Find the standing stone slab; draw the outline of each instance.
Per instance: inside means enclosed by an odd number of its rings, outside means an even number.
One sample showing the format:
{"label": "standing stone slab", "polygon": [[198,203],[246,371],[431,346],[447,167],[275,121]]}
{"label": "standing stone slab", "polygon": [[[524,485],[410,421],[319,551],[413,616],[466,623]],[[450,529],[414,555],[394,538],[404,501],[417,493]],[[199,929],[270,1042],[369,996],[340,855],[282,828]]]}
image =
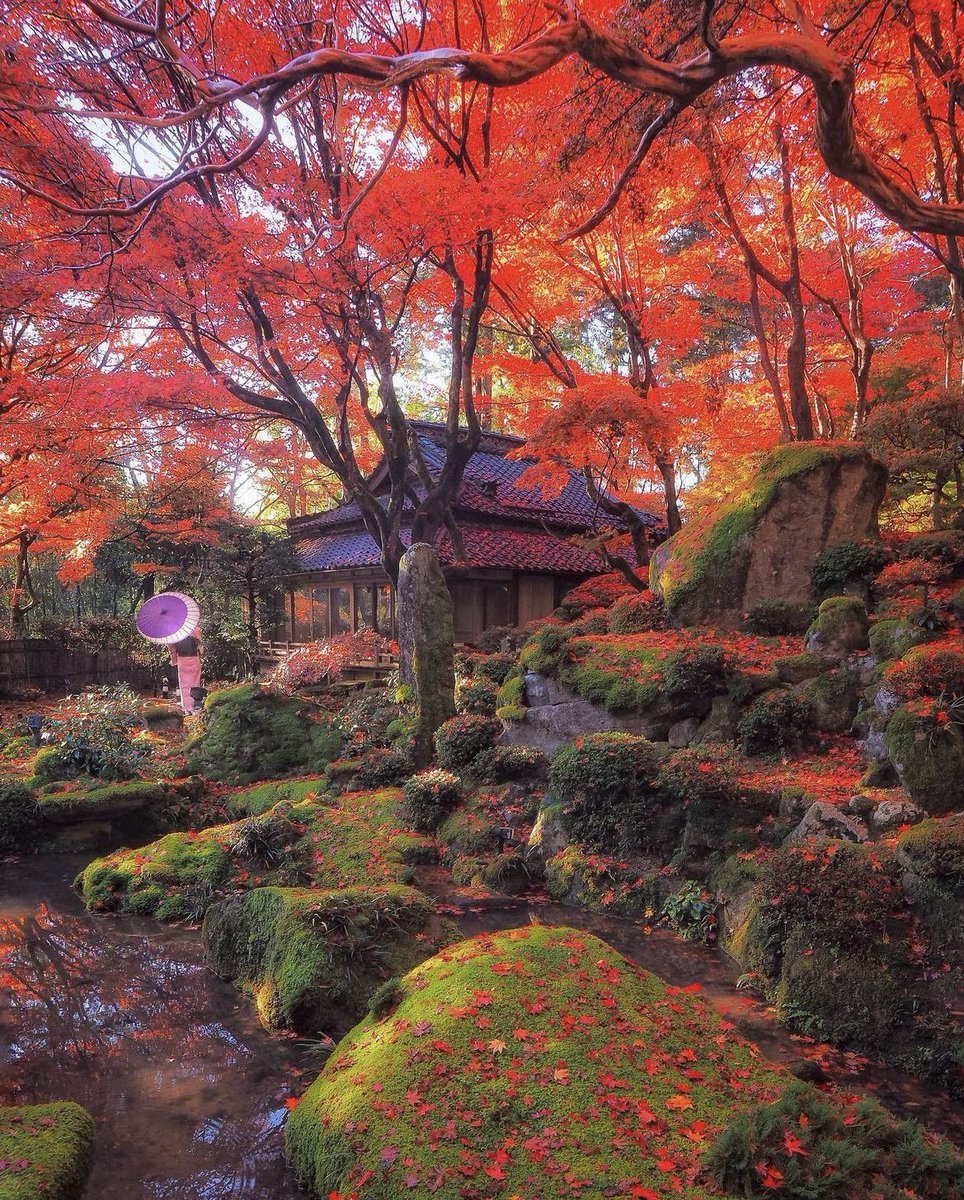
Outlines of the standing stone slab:
{"label": "standing stone slab", "polygon": [[397,593],[400,680],[413,688],[418,707],[417,754],[421,765],[431,760],[433,732],[455,714],[454,625],[451,598],[434,549],[426,543],[416,543],[409,548],[400,562]]}

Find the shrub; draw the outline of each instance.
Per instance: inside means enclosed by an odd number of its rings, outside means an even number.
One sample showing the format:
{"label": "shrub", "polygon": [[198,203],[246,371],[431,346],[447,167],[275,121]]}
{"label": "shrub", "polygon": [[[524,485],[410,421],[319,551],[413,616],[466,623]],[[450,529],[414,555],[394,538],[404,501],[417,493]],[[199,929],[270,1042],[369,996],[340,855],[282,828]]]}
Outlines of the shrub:
{"label": "shrub", "polygon": [[435,743],[438,766],[452,771],[471,770],[476,759],[484,752],[493,748],[503,729],[498,720],[480,716],[464,715],[453,718],[443,724],[435,733]]}
{"label": "shrub", "polygon": [[390,651],[393,644],[374,631],[366,628],[353,633],[338,634],[303,646],[295,650],[273,671],[266,685],[269,690],[282,695],[292,695],[305,688],[331,684],[349,664],[372,659],[378,654]]}
{"label": "shrub", "polygon": [[483,677],[462,680],[458,687],[456,697],[456,706],[459,713],[486,716],[493,716],[497,706],[497,687],[493,680]]}
{"label": "shrub", "polygon": [[548,759],[542,752],[527,746],[509,744],[496,746],[478,756],[474,765],[474,771],[480,778],[493,782],[503,782],[507,780],[523,778],[541,773],[548,766]]}
{"label": "shrub", "polygon": [[725,676],[725,663],[723,649],[713,646],[697,645],[696,647],[678,651],[668,656],[663,671],[663,692],[672,699],[691,695],[696,696],[723,691]]}
{"label": "shrub", "polygon": [[816,599],[821,600],[829,596],[843,594],[857,587],[865,593],[888,560],[887,550],[877,541],[863,540],[856,542],[844,542],[824,550],[817,555],[811,569],[811,586]]}
{"label": "shrub", "polygon": [[416,830],[422,832],[431,832],[435,830],[448,810],[452,809],[458,801],[461,791],[461,784],[457,776],[440,769],[431,769],[410,777],[403,786],[403,796],[402,815],[404,820]]}
{"label": "shrub", "polygon": [[412,767],[407,756],[396,749],[389,747],[372,747],[358,761],[354,776],[356,782],[365,787],[375,787],[400,783]]}
{"label": "shrub", "polygon": [[520,671],[506,677],[499,688],[496,697],[497,706],[494,714],[501,720],[508,721],[520,721],[525,719],[526,711],[526,692],[524,678]]}
{"label": "shrub", "polygon": [[527,640],[528,634],[522,629],[512,626],[492,627],[482,632],[477,641],[477,646],[480,652],[485,655],[502,654],[514,655]]}
{"label": "shrub", "polygon": [[138,741],[135,735],[143,729],[138,698],[125,684],[98,688],[64,700],[47,721],[47,728],[58,741],[57,751],[61,759],[72,771],[107,778],[132,778],[152,752],[150,742]]}
{"label": "shrub", "polygon": [[561,804],[564,824],[578,841],[608,853],[630,852],[648,841],[647,829],[659,811],[660,796],[656,787],[659,759],[658,751],[647,739],[623,733],[598,733],[581,738],[556,753],[549,772],[549,788],[554,799]]}
{"label": "shrub", "polygon": [[765,693],[756,700],[743,715],[738,726],[738,732],[744,751],[749,754],[759,754],[782,749],[798,747],[806,737],[810,718],[810,707],[804,699],[790,691],[774,690]]}
{"label": "shrub", "polygon": [[638,590],[620,573],[615,572],[593,577],[578,585],[565,595],[561,601],[559,610],[565,620],[572,620],[582,616],[591,609],[600,608],[608,608],[620,597],[638,595]]}
{"label": "shrub", "polygon": [[964,638],[955,638],[918,646],[910,650],[904,659],[894,663],[885,670],[883,678],[887,687],[902,700],[911,700],[927,697],[940,697],[948,704],[964,698]]}
{"label": "shrub", "polygon": [[515,668],[517,655],[513,653],[495,653],[483,654],[479,653],[468,656],[466,660],[467,674],[474,679],[486,679],[499,686],[504,683],[506,679]]}
{"label": "shrub", "polygon": [[939,1200],[960,1200],[964,1192],[964,1159],[953,1147],[930,1136],[917,1122],[896,1120],[872,1098],[844,1101],[822,1095],[810,1083],[791,1082],[773,1103],[757,1105],[738,1114],[712,1144],[703,1161],[715,1183],[730,1194],[779,1200],[854,1200],[857,1196],[896,1200],[909,1196]]}
{"label": "shrub", "polygon": [[0,852],[19,850],[29,843],[40,821],[40,813],[34,794],[25,786],[19,783],[0,783]]}
{"label": "shrub", "polygon": [[811,621],[813,614],[812,605],[795,603],[780,599],[775,599],[758,603],[748,611],[742,622],[742,627],[745,631],[762,636],[783,636],[803,631]]}
{"label": "shrub", "polygon": [[665,627],[666,619],[661,599],[650,590],[622,596],[613,604],[608,613],[608,631],[620,635],[657,630]]}
{"label": "shrub", "polygon": [[560,669],[568,661],[568,649],[567,632],[556,625],[549,624],[542,627],[523,647],[519,660],[525,670],[545,675],[557,675]]}

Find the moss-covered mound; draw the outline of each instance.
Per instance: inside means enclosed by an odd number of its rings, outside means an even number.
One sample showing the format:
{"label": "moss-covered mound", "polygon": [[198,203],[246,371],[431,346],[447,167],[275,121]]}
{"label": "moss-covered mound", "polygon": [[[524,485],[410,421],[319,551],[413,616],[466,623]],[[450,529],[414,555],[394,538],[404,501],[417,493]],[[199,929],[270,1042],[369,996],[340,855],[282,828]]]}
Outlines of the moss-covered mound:
{"label": "moss-covered mound", "polygon": [[398,1007],[380,1020],[370,1016],[347,1037],[288,1119],[286,1148],[299,1180],[314,1196],[351,1195],[366,1200],[435,1194],[444,1200],[468,1196],[519,1195],[531,1200],[564,1196],[646,1196],[703,1200],[708,1192],[694,1180],[701,1148],[743,1107],[775,1098],[784,1077],[696,999],[637,969],[597,938],[568,929],[531,926],[464,942],[422,964],[400,982]]}
{"label": "moss-covered mound", "polygon": [[188,747],[187,770],[229,783],[243,784],[301,772],[320,771],[341,753],[343,738],[339,725],[321,710],[301,699],[284,697],[264,691],[254,682],[212,693],[204,703],[204,728]]}
{"label": "moss-covered mound", "polygon": [[654,554],[651,566],[651,588],[661,596],[675,623],[712,624],[734,629],[746,612],[777,597],[785,602],[807,603],[811,594],[811,568],[818,555],[830,546],[876,534],[876,519],[886,480],[886,469],[861,448],[849,443],[813,442],[782,446],[767,456],[748,485],[717,508],[693,520]]}
{"label": "moss-covered mound", "polygon": [[92,862],[76,880],[86,904],[94,911],[118,911],[155,916],[162,920],[200,920],[209,906],[221,896],[266,885],[293,885],[335,889],[349,886],[407,882],[412,864],[425,856],[432,843],[403,829],[398,816],[401,794],[396,788],[367,793],[347,794],[336,803],[311,796],[296,802],[285,800],[259,816],[188,833],[172,833],[138,850],[125,849]]}
{"label": "moss-covered mound", "polygon": [[104,819],[130,814],[150,807],[157,811],[180,795],[176,790],[164,784],[135,780],[89,787],[76,787],[57,792],[39,794],[37,802],[41,815],[45,820],[56,823]]}
{"label": "moss-covered mound", "polygon": [[385,885],[375,888],[356,887],[333,891],[285,888],[259,888],[209,908],[203,926],[204,949],[212,970],[254,994],[260,1019],[269,1027],[289,1028],[304,1033],[342,1034],[363,1016],[369,1000],[387,978],[402,975],[454,938],[454,930],[436,916],[434,903],[422,893],[402,885]]}
{"label": "moss-covered mound", "polygon": [[943,814],[960,805],[964,785],[964,737],[959,726],[948,721],[946,713],[936,707],[935,703],[925,701],[910,703],[895,709],[883,734],[884,745],[903,786],[912,800],[928,813]]}
{"label": "moss-covered mound", "polygon": [[79,1105],[70,1101],[0,1109],[0,1200],[79,1200],[90,1170],[95,1132],[93,1118]]}
{"label": "moss-covered mound", "polygon": [[301,779],[285,780],[273,780],[235,791],[225,800],[225,806],[229,815],[240,817],[261,815],[283,800],[298,801],[320,795],[328,791],[328,776],[316,776]]}

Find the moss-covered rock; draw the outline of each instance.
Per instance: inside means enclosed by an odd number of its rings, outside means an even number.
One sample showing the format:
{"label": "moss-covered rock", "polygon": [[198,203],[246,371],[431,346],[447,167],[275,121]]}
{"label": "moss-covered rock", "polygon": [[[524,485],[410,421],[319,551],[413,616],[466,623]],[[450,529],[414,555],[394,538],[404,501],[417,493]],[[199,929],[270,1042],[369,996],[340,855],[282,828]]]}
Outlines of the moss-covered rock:
{"label": "moss-covered rock", "polygon": [[577,1184],[581,1195],[627,1194],[631,1185],[667,1197],[666,1178],[672,1172],[674,1194],[685,1200],[702,1200],[706,1189],[692,1182],[701,1140],[719,1131],[741,1108],[774,1099],[785,1076],[759,1060],[754,1049],[719,1022],[708,1006],[634,967],[597,938],[567,929],[532,926],[462,943],[423,963],[401,981],[397,1007],[383,1021],[368,1017],[342,1043],[287,1120],[287,1151],[300,1183],[314,1196],[354,1194],[361,1200],[393,1200],[410,1188],[448,1200],[465,1195],[517,1194],[529,1200],[554,1200]]}
{"label": "moss-covered rock", "polygon": [[206,914],[203,927],[204,953],[213,971],[253,994],[261,1021],[268,1027],[290,1029],[307,1034],[341,1034],[363,1017],[370,999],[387,977],[401,975],[456,938],[456,930],[436,916],[434,903],[422,893],[399,884],[331,890],[262,887],[213,905]]}
{"label": "moss-covered rock", "polygon": [[204,728],[189,745],[187,757],[188,770],[226,783],[243,784],[301,772],[320,771],[341,753],[343,738],[340,726],[321,710],[301,699],[279,696],[264,690],[254,682],[212,693],[204,703]]}
{"label": "moss-covered rock", "polygon": [[140,780],[135,780],[85,788],[75,788],[55,793],[41,794],[38,798],[38,807],[44,820],[58,824],[118,818],[151,809],[160,817],[160,812],[167,803],[180,796],[172,786]]}
{"label": "moss-covered rock", "polygon": [[751,482],[719,507],[691,521],[652,555],[650,587],[661,595],[673,621],[678,624],[708,624],[737,629],[744,614],[759,604],[775,599],[806,604],[811,598],[811,569],[818,555],[831,546],[876,535],[878,510],[886,482],[886,468],[861,448],[849,443],[810,443],[784,445],[766,457]]}
{"label": "moss-covered rock", "polygon": [[880,664],[901,658],[912,648],[927,641],[930,635],[926,630],[908,621],[899,619],[885,619],[874,622],[869,631],[869,647],[877,663]]}
{"label": "moss-covered rock", "polygon": [[670,868],[654,869],[637,861],[616,859],[599,854],[588,853],[580,846],[570,845],[545,860],[544,879],[547,892],[554,900],[617,916],[646,921],[656,921],[666,899],[679,885],[679,875]]}
{"label": "moss-covered rock", "polygon": [[958,726],[941,722],[935,712],[918,710],[916,705],[899,706],[891,716],[883,735],[883,743],[903,786],[912,800],[930,814],[941,815],[959,805],[964,785],[964,739]]}
{"label": "moss-covered rock", "polygon": [[797,654],[776,656],[773,661],[773,665],[780,683],[789,684],[798,684],[814,678],[826,670],[826,664],[819,655],[804,652]]}
{"label": "moss-covered rock", "polygon": [[850,596],[829,597],[820,604],[816,618],[807,631],[805,638],[806,650],[831,661],[840,661],[845,659],[853,652],[867,648],[869,644],[869,629],[866,605],[860,597]]}
{"label": "moss-covered rock", "polygon": [[124,849],[92,862],[75,881],[88,907],[95,911],[121,911],[154,916],[159,919],[200,921],[209,906],[224,895],[265,885],[299,885],[330,889],[407,882],[425,841],[406,832],[399,817],[401,794],[396,788],[346,795],[337,802],[307,795],[301,801],[285,800],[261,815],[195,832],[173,833],[137,850]]}
{"label": "moss-covered rock", "polygon": [[92,1163],[95,1129],[93,1119],[86,1110],[74,1102],[66,1101],[35,1105],[0,1108],[0,1200],[80,1200]]}
{"label": "moss-covered rock", "polygon": [[798,686],[796,692],[808,707],[810,727],[815,731],[830,733],[842,733],[849,730],[858,711],[859,700],[857,688],[851,675],[846,669],[841,668],[821,674]]}

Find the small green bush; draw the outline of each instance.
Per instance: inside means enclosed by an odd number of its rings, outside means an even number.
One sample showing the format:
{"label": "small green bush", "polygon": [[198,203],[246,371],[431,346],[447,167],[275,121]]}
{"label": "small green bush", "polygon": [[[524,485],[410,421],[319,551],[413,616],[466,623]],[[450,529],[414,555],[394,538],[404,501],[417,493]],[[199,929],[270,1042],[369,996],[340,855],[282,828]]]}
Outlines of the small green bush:
{"label": "small green bush", "polygon": [[464,715],[453,718],[443,724],[435,733],[435,745],[438,765],[444,769],[456,772],[472,769],[474,762],[480,755],[494,747],[503,729],[498,720],[481,716]]}
{"label": "small green bush", "polygon": [[560,669],[568,661],[568,646],[567,631],[556,625],[544,625],[524,646],[520,655],[520,662],[524,670],[540,674],[553,676],[558,674]]}
{"label": "small green bush", "polygon": [[748,754],[762,754],[787,748],[799,747],[806,737],[810,719],[810,707],[804,699],[791,692],[780,690],[765,692],[745,712],[738,725],[738,732],[744,751]]}
{"label": "small green bush", "polygon": [[74,772],[111,779],[131,779],[154,750],[151,744],[136,737],[144,729],[138,697],[125,684],[102,687],[65,699],[49,717],[47,727],[57,741],[57,750],[63,762]]}
{"label": "small green bush", "polygon": [[443,769],[431,769],[410,777],[403,786],[402,817],[411,827],[420,832],[432,832],[437,828],[446,813],[456,805],[461,793],[461,784],[458,777]]}
{"label": "small green bush", "polygon": [[40,822],[41,816],[34,794],[25,786],[19,783],[0,783],[0,852],[17,851],[29,844]]}
{"label": "small green bush", "polygon": [[648,841],[648,830],[659,812],[660,794],[656,785],[660,755],[647,739],[623,733],[599,733],[580,738],[557,753],[550,768],[549,786],[552,796],[562,807],[563,821],[574,837],[585,845],[610,853],[630,852]]}
{"label": "small green bush", "polygon": [[356,783],[366,788],[400,783],[408,774],[411,769],[411,764],[407,756],[396,749],[389,747],[372,747],[357,762],[354,778]]}
{"label": "small green bush", "polygon": [[811,584],[815,599],[821,600],[829,596],[842,594],[856,588],[866,592],[889,559],[887,551],[879,542],[865,540],[857,542],[844,542],[824,550],[817,555],[811,569]]}
{"label": "small green bush", "polygon": [[521,745],[508,744],[496,746],[478,756],[473,769],[475,774],[486,781],[495,782],[525,778],[541,774],[549,764],[545,754],[533,748]]}
{"label": "small green bush", "polygon": [[715,941],[717,920],[715,903],[707,890],[697,882],[691,880],[685,882],[680,888],[666,899],[663,904],[662,914],[684,940],[709,942]]}
{"label": "small green bush", "polygon": [[663,692],[673,699],[687,696],[697,696],[721,692],[725,684],[725,660],[723,650],[715,646],[699,645],[692,649],[676,652],[668,656],[663,671]]}
{"label": "small green bush", "polygon": [[809,1084],[797,1081],[790,1083],[773,1103],[757,1105],[738,1114],[716,1139],[704,1157],[704,1165],[716,1184],[730,1194],[779,1200],[854,1200],[865,1197],[900,1200],[910,1196],[935,1200],[960,1200],[964,1192],[964,1158],[948,1143],[932,1139],[917,1122],[896,1120],[872,1098],[842,1102],[834,1097],[826,1097]]}

